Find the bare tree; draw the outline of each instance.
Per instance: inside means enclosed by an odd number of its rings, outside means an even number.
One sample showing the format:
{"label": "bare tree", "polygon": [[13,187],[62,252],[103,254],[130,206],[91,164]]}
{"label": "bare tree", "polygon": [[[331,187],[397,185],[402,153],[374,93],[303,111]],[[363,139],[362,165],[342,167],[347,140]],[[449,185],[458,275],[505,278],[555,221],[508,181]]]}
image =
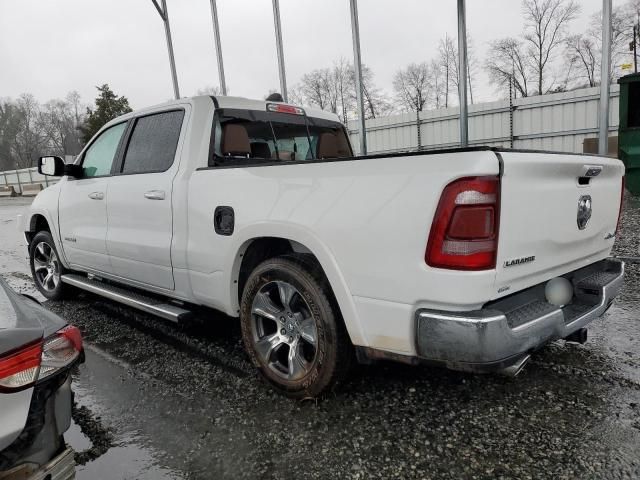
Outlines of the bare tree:
{"label": "bare tree", "polygon": [[512,82],[517,92],[523,97],[529,96],[530,92],[530,74],[527,62],[527,57],[522,42],[516,38],[508,37],[491,43],[487,58],[486,68],[491,82],[501,87],[507,85]]}
{"label": "bare tree", "polygon": [[[597,86],[600,82],[600,72],[602,45],[602,11],[592,15],[589,27],[584,33],[572,35],[567,38],[566,57],[569,62],[568,69],[575,63],[579,68],[580,74],[578,78],[583,79],[586,85],[590,87]],[[615,8],[612,13],[612,33],[611,66],[609,76],[609,81],[614,82],[617,76],[616,72],[619,65],[628,54],[628,42],[632,36],[634,16],[629,14],[628,6]],[[640,0],[637,1],[640,6]]]}
{"label": "bare tree", "polygon": [[[356,101],[355,72],[353,66],[346,59],[342,58],[333,63],[332,67],[313,70],[303,76],[298,84],[294,85],[289,94],[290,99],[295,103],[302,104],[310,104],[337,114],[345,124],[350,119],[355,117],[356,111]],[[362,65],[363,91],[366,118],[373,118],[387,113],[393,109],[384,92],[375,86],[373,73],[366,65]]]}
{"label": "bare tree", "polygon": [[[220,88],[221,87],[208,85],[202,88],[201,88],[196,91],[196,95],[199,96],[213,95],[215,96],[222,95],[222,92]],[[227,88],[227,94],[229,93]]]}
{"label": "bare tree", "polygon": [[300,84],[296,84],[288,89],[289,102],[293,104],[300,105],[304,105],[306,102],[307,104],[304,93],[302,91]]}
{"label": "bare tree", "polygon": [[[393,105],[385,93],[375,85],[373,73],[369,67],[363,64],[362,67],[362,78],[363,98],[365,106],[365,118],[369,119],[374,118],[392,113],[393,109]],[[350,66],[351,77],[352,81],[351,87],[352,95],[352,101],[355,107],[357,102],[356,97],[355,70]]]}
{"label": "bare tree", "polygon": [[537,94],[542,95],[555,87],[554,82],[549,79],[548,71],[556,53],[566,42],[568,27],[570,23],[580,13],[580,8],[575,0],[523,0],[522,6],[525,23],[525,32],[524,37],[529,63],[537,82]]}
{"label": "bare tree", "polygon": [[8,99],[4,100],[0,100],[0,170],[7,170],[16,168],[16,164],[14,154],[15,144],[15,140],[21,128],[22,122],[22,116],[20,110],[12,100]]}
{"label": "bare tree", "polygon": [[448,85],[446,67],[441,63],[440,58],[430,60],[429,67],[432,73],[435,108],[437,109],[442,108],[446,108],[448,104]]}
{"label": "bare tree", "polygon": [[20,113],[20,127],[18,132],[13,141],[13,153],[15,168],[26,168],[34,165],[38,156],[46,142],[46,137],[39,122],[40,110],[40,106],[33,95],[29,94],[21,94],[16,103],[18,109]]}
{"label": "bare tree", "polygon": [[303,75],[299,85],[296,86],[299,93],[304,99],[303,103],[311,104],[319,107],[320,109],[327,110],[337,113],[337,105],[334,98],[331,97],[331,90],[330,85],[331,73],[329,68],[317,69]]}
{"label": "bare tree", "polygon": [[71,91],[64,100],[57,99],[51,100],[42,105],[30,94],[22,94],[17,100],[5,99],[0,101],[0,170],[26,168],[34,165],[38,156],[45,154],[62,155],[73,155],[79,153],[81,146],[81,134],[77,127],[83,122],[82,106],[79,94]]}
{"label": "bare tree", "polygon": [[[433,75],[438,75],[441,69],[445,77],[444,91],[443,95],[445,108],[449,106],[449,98],[451,90],[456,96],[460,79],[457,41],[455,37],[451,37],[447,34],[444,39],[441,39],[439,44],[437,61],[441,67],[435,71]],[[467,86],[469,95],[470,103],[474,104],[473,88],[475,81],[478,67],[478,63],[472,38],[468,36],[467,49]],[[436,109],[439,102],[436,93]]]}
{"label": "bare tree", "polygon": [[571,65],[578,64],[578,71],[583,72],[578,76],[585,79],[588,86],[593,87],[597,85],[598,58],[600,54],[598,46],[590,36],[582,34],[575,34],[567,38],[567,59]]}
{"label": "bare tree", "polygon": [[396,72],[393,82],[394,91],[399,101],[406,110],[419,112],[423,110],[433,97],[434,93],[433,90],[431,70],[429,66],[425,61],[421,63],[411,63],[407,67]]}
{"label": "bare tree", "polygon": [[449,105],[449,93],[454,73],[457,74],[457,51],[453,39],[446,34],[444,39],[440,40],[438,51],[439,68],[444,72],[444,106],[446,109]]}

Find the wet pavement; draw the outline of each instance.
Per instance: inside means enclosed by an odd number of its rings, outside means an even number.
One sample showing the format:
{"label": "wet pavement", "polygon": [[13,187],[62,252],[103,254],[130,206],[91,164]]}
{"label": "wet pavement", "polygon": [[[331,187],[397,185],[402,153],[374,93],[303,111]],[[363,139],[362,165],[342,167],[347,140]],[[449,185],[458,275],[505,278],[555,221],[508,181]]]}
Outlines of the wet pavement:
{"label": "wet pavement", "polygon": [[[81,479],[170,478],[298,478],[473,478],[640,479],[640,265],[628,265],[624,291],[608,313],[589,328],[589,340],[584,346],[555,342],[534,355],[531,362],[517,379],[470,375],[433,368],[385,364],[357,368],[343,387],[329,398],[317,401],[292,401],[275,394],[256,377],[243,350],[237,321],[215,313],[202,314],[194,324],[180,327],[88,294],[68,302],[49,302],[45,305],[82,329],[87,347],[87,360],[73,380],[76,394],[75,425],[64,437],[78,453],[77,477]],[[23,199],[0,200],[0,273],[19,291],[33,294],[23,241],[15,226],[15,217],[30,201]],[[627,256],[640,256],[640,199],[626,198],[622,235],[614,253]]]}

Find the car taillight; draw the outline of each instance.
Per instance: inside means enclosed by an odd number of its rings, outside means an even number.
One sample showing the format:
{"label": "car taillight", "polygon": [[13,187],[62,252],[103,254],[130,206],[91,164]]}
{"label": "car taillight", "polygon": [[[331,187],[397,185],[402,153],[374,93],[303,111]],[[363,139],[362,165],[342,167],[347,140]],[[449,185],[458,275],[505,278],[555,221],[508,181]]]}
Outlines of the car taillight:
{"label": "car taillight", "polygon": [[440,199],[430,232],[425,258],[426,262],[430,267],[460,270],[485,270],[495,268],[496,263],[499,223],[500,185],[499,176],[473,177],[458,179],[446,186]]}
{"label": "car taillight", "polygon": [[623,210],[623,204],[625,188],[625,176],[623,176],[621,182],[621,191],[620,198],[619,213],[616,228],[616,235],[617,235],[621,228],[621,221]]}
{"label": "car taillight", "polygon": [[57,371],[69,365],[78,358],[82,350],[82,341],[81,334],[78,328],[74,326],[67,326],[59,331],[54,335],[45,340],[42,352],[42,360],[38,379],[41,380],[53,374]]}
{"label": "car taillight", "polygon": [[28,387],[34,383],[38,377],[40,369],[43,345],[41,340],[36,343],[32,343],[10,354],[0,358],[0,391],[5,390],[20,390]]}

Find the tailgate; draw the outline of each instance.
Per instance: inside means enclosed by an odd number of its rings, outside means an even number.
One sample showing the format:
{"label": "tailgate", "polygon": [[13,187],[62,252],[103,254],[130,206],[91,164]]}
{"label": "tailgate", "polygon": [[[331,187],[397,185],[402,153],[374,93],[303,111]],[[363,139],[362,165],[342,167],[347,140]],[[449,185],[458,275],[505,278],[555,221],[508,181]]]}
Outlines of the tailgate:
{"label": "tailgate", "polygon": [[622,181],[624,166],[619,160],[602,157],[566,154],[522,152],[501,152],[503,166],[500,223],[496,279],[496,292],[501,296],[506,295],[580,268],[608,256],[613,245],[620,205]]}

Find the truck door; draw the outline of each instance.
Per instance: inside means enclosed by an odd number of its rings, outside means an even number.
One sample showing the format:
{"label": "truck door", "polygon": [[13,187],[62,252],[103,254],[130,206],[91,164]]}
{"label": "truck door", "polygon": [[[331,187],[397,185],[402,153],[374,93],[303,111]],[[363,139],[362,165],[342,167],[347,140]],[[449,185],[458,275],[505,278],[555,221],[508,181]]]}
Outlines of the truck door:
{"label": "truck door", "polygon": [[133,120],[122,160],[110,182],[107,206],[108,227],[107,234],[107,249],[113,270],[115,275],[147,285],[172,290],[174,286],[171,258],[171,246],[173,234],[172,185],[178,168],[179,146],[185,110],[181,108],[141,116]]}
{"label": "truck door", "polygon": [[71,265],[104,272],[111,273],[111,268],[106,249],[108,183],[121,141],[127,125],[126,121],[109,128],[101,133],[86,150],[81,159],[82,173],[80,178],[69,178],[61,184],[61,191],[59,199],[59,221],[62,245],[66,256]]}

